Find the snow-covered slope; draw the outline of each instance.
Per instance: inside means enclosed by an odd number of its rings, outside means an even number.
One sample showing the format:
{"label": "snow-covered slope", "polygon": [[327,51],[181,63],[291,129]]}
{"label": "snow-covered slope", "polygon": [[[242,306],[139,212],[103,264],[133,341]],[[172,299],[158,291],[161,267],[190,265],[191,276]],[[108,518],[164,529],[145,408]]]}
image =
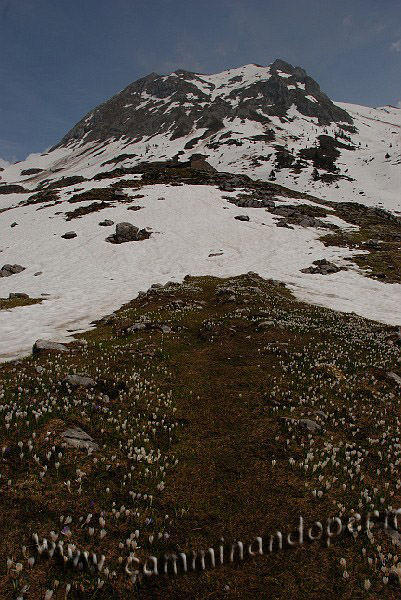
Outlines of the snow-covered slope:
{"label": "snow-covered slope", "polygon": [[[213,75],[202,75],[179,71],[168,76],[149,75],[88,114],[65,137],[59,145],[47,153],[30,155],[25,161],[7,166],[0,174],[0,265],[18,263],[27,268],[22,273],[0,280],[0,298],[19,291],[46,298],[42,304],[0,311],[0,360],[28,352],[36,338],[66,338],[73,331],[85,329],[95,319],[109,313],[153,283],[180,280],[188,274],[236,275],[250,270],[287,282],[299,297],[334,309],[350,311],[387,323],[401,325],[401,290],[399,284],[387,284],[364,277],[355,266],[328,277],[300,273],[316,259],[327,258],[342,266],[351,252],[345,248],[325,247],[318,239],[322,232],[313,227],[277,228],[272,214],[260,209],[239,209],[221,197],[225,194],[214,186],[186,185],[179,187],[152,185],[141,189],[143,209],[133,213],[124,202],[67,223],[64,212],[89,203],[66,204],[77,184],[64,186],[63,177],[84,177],[77,185],[82,190],[108,187],[120,180],[111,173],[108,179],[92,180],[96,175],[120,169],[120,174],[133,179],[128,170],[144,162],[176,160],[184,162],[201,153],[216,170],[246,174],[254,179],[271,180],[298,191],[307,191],[324,200],[352,201],[400,212],[401,111],[393,107],[371,108],[332,102],[303,70],[278,60],[268,67],[250,65]],[[109,231],[97,224],[105,218],[151,228],[154,234],[146,241],[115,245],[104,242]],[[57,203],[25,204],[32,193],[52,186],[59,186]],[[21,186],[20,193],[1,193],[9,183]],[[73,228],[78,234],[74,240],[64,240],[60,235]],[[250,223],[235,220],[237,214],[249,214]]]}
{"label": "snow-covered slope", "polygon": [[[0,213],[0,229],[2,233],[0,255],[4,263],[18,263],[27,268],[22,273],[0,280],[0,298],[11,292],[27,292],[33,297],[45,297],[43,304],[0,312],[0,359],[10,358],[29,351],[36,338],[65,339],[70,332],[86,329],[92,321],[115,309],[155,282],[179,281],[187,274],[209,274],[225,276],[251,271],[289,283],[298,297],[339,310],[351,311],[386,323],[401,324],[400,303],[401,285],[391,285],[368,279],[353,268],[328,276],[303,274],[300,269],[308,266],[316,259],[326,258],[342,265],[351,252],[343,248],[326,248],[318,239],[317,229],[297,227],[293,230],[275,227],[272,214],[260,209],[239,209],[221,197],[225,194],[212,186],[180,186],[155,185],[141,188],[140,211],[131,212],[123,203],[66,223],[61,204],[45,208],[41,205],[22,206]],[[106,218],[115,221],[129,221],[140,227],[150,227],[154,233],[148,240],[117,245],[104,242],[109,229],[98,225],[99,221]],[[61,235],[72,228],[78,236],[71,240],[62,239]],[[237,214],[249,214],[251,222],[241,222],[234,219]],[[12,205],[17,195],[9,195],[6,203]],[[9,227],[15,220],[19,226]]]}

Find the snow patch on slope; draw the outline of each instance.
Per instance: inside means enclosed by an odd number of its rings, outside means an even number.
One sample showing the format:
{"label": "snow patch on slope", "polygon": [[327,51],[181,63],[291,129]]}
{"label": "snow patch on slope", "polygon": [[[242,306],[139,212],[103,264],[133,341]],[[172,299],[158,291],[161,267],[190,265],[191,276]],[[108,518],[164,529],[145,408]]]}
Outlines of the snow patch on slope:
{"label": "snow patch on slope", "polygon": [[[343,265],[351,252],[345,248],[325,247],[318,239],[319,231],[308,228],[276,228],[274,216],[264,211],[237,207],[222,199],[221,191],[209,186],[190,186],[174,187],[158,185],[142,188],[145,198],[141,199],[142,210],[133,213],[121,204],[67,223],[59,212],[66,204],[37,210],[37,206],[21,206],[0,214],[0,227],[2,234],[0,253],[3,263],[20,263],[27,269],[20,274],[0,279],[0,297],[6,297],[11,292],[27,292],[33,297],[45,297],[44,303],[0,312],[0,361],[29,353],[34,341],[39,338],[67,340],[73,332],[89,329],[91,322],[115,310],[155,282],[180,281],[188,274],[199,275],[233,276],[250,271],[287,282],[299,298],[342,311],[351,311],[382,322],[401,325],[400,303],[401,285],[390,285],[364,277],[354,268],[328,276],[301,274],[300,269],[310,266],[314,260],[324,258]],[[97,224],[105,218],[118,222],[129,221],[139,227],[150,227],[154,233],[148,240],[117,245],[106,243],[105,238],[111,231]],[[60,236],[73,228],[78,234],[74,240],[64,240]],[[244,223],[233,219],[240,213],[249,215],[251,221]],[[14,204],[22,198],[19,194],[7,200]],[[216,247],[222,250],[222,255],[210,257]],[[18,227],[10,228],[12,221],[18,221]],[[44,272],[39,276],[33,276],[38,271]]]}

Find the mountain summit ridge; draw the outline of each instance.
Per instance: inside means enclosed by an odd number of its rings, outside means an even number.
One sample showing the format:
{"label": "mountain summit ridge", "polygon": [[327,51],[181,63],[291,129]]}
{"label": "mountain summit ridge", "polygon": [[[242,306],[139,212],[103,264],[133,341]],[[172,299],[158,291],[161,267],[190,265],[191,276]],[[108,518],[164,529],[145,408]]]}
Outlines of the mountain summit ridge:
{"label": "mountain summit ridge", "polygon": [[110,99],[96,107],[86,115],[66,134],[55,148],[77,141],[104,141],[110,137],[117,138],[125,137],[139,141],[143,136],[169,135],[172,140],[185,136],[198,129],[204,129],[203,134],[204,139],[224,128],[225,124],[237,118],[260,122],[268,128],[272,116],[284,117],[293,104],[303,116],[317,118],[319,125],[328,125],[334,122],[352,123],[352,117],[344,110],[338,107],[320,90],[320,86],[300,67],[294,67],[280,58],[266,67],[251,64],[209,75],[179,69],[165,76],[152,73],[135,81]]}

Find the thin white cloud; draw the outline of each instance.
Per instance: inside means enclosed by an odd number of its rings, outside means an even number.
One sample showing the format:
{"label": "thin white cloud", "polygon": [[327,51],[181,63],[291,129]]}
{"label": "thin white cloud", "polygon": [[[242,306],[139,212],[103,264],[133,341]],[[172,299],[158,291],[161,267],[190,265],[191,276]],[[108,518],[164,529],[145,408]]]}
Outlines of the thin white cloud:
{"label": "thin white cloud", "polygon": [[401,39],[397,39],[399,40],[395,41],[391,44],[391,48],[392,50],[397,52],[401,52]]}
{"label": "thin white cloud", "polygon": [[399,100],[397,104],[397,107],[400,108],[401,108],[401,100]]}
{"label": "thin white cloud", "polygon": [[5,168],[11,164],[7,161],[1,158],[0,159],[0,168]]}

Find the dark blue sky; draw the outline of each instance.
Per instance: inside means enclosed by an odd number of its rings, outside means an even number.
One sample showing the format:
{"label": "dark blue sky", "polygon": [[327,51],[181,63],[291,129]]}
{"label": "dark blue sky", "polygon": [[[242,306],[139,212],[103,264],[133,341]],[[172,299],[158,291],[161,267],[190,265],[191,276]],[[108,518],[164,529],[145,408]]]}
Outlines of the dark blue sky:
{"label": "dark blue sky", "polygon": [[333,99],[369,105],[397,104],[401,99],[401,0],[0,0],[0,157],[10,160],[21,159],[31,152],[41,151],[57,142],[87,111],[116,93],[134,80],[152,71],[167,73],[179,68],[209,73],[249,63],[268,64],[277,58],[302,66],[319,82],[323,90]]}

